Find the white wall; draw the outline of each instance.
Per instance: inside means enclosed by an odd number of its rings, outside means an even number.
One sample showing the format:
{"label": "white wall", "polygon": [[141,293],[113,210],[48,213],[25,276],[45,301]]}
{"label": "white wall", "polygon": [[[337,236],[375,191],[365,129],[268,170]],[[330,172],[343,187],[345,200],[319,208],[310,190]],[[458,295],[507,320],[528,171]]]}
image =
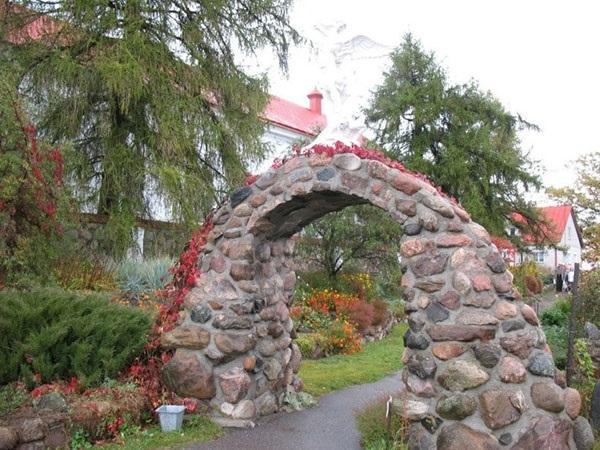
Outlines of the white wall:
{"label": "white wall", "polygon": [[270,124],[263,136],[262,141],[270,148],[262,162],[254,167],[249,168],[251,172],[257,174],[261,174],[270,168],[273,161],[277,158],[281,158],[289,154],[294,144],[303,143],[314,139],[298,132]]}
{"label": "white wall", "polygon": [[581,247],[572,215],[570,215],[561,240],[561,247],[567,247],[567,252],[558,251],[559,264],[568,264],[581,263]]}

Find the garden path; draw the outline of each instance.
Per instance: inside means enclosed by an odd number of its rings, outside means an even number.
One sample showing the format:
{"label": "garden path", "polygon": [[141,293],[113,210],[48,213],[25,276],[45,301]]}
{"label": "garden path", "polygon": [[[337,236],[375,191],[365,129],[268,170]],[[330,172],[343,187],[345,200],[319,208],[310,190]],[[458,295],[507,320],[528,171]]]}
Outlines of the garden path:
{"label": "garden path", "polygon": [[397,373],[373,383],[354,386],[321,397],[317,406],[299,412],[289,413],[280,413],[261,419],[255,429],[235,429],[216,441],[190,445],[184,448],[191,450],[263,450],[267,449],[288,450],[360,450],[360,435],[356,425],[355,414],[375,400],[397,392],[401,385],[401,375]]}
{"label": "garden path", "polygon": [[553,285],[545,287],[542,293],[539,297],[539,315],[545,310],[553,306],[556,300],[564,297],[567,293],[559,294],[558,297]]}

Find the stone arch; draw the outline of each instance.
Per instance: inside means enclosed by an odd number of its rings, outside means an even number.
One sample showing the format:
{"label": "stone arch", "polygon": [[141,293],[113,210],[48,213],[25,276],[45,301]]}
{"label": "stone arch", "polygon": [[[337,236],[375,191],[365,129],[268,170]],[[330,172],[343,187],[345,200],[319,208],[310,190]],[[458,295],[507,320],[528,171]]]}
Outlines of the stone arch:
{"label": "stone arch", "polygon": [[164,369],[165,380],[179,395],[207,400],[214,408],[235,418],[250,418],[278,411],[285,391],[299,387],[300,352],[292,340],[293,326],[288,310],[295,279],[289,256],[294,252],[291,236],[309,223],[325,214],[354,204],[369,203],[383,209],[404,226],[401,242],[403,279],[409,328],[405,336],[406,348],[402,378],[406,386],[403,412],[410,421],[410,448],[456,449],[460,442],[478,443],[477,448],[499,448],[499,443],[513,443],[515,448],[575,448],[571,431],[573,419],[578,416],[580,399],[576,390],[561,387],[550,351],[534,311],[521,301],[503,260],[491,243],[488,233],[459,206],[424,179],[375,153],[337,143],[335,147],[316,147],[270,170],[245,187],[235,190],[229,201],[213,214],[213,228],[197,263],[202,274],[184,300],[184,310],[176,328],[162,336],[163,345],[177,349],[174,356]]}

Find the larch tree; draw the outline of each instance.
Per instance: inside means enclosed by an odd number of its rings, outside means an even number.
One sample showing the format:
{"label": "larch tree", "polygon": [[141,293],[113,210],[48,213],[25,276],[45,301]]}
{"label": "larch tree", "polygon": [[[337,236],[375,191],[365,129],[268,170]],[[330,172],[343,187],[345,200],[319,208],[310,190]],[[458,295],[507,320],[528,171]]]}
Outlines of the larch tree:
{"label": "larch tree", "polygon": [[251,54],[259,48],[270,47],[284,71],[289,47],[301,39],[290,25],[288,11],[292,0],[210,0],[206,1],[160,0],[31,0],[3,3],[0,18],[11,24],[0,45],[0,64],[8,64],[19,75],[18,87],[26,99],[42,138],[73,150],[66,155],[68,177],[88,207],[109,217],[108,226],[113,252],[120,253],[131,244],[131,231],[137,217],[150,218],[149,192],[154,192],[164,200],[173,218],[191,225],[197,223],[225,192],[244,181],[247,165],[263,157],[264,147],[261,140],[265,124],[259,119],[268,99],[266,78],[246,75],[236,60],[237,54]]}
{"label": "larch tree", "polygon": [[[448,194],[458,199],[475,220],[497,235],[504,234],[507,223],[514,221],[514,213],[519,213],[526,218],[529,226],[535,227],[539,218],[534,206],[524,198],[524,192],[532,188],[539,188],[541,184],[536,165],[521,148],[518,131],[537,128],[509,111],[489,92],[482,92],[474,81],[463,84],[452,84],[432,53],[426,52],[418,41],[409,34],[391,56],[391,66],[384,76],[383,82],[374,91],[370,105],[365,111],[367,124],[376,134],[376,142],[391,156],[401,161],[408,168],[425,174]],[[523,227],[523,221],[516,226]]]}

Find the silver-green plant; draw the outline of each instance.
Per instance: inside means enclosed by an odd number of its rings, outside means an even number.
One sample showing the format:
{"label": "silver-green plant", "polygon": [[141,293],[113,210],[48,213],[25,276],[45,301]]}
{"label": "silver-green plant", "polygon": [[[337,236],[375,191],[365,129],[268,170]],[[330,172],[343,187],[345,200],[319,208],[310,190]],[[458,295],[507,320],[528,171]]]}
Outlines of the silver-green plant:
{"label": "silver-green plant", "polygon": [[174,262],[171,258],[162,257],[143,260],[127,259],[120,262],[117,267],[117,277],[120,288],[124,291],[137,293],[142,292],[153,291],[161,288],[171,280],[171,274],[168,270],[173,266]]}

